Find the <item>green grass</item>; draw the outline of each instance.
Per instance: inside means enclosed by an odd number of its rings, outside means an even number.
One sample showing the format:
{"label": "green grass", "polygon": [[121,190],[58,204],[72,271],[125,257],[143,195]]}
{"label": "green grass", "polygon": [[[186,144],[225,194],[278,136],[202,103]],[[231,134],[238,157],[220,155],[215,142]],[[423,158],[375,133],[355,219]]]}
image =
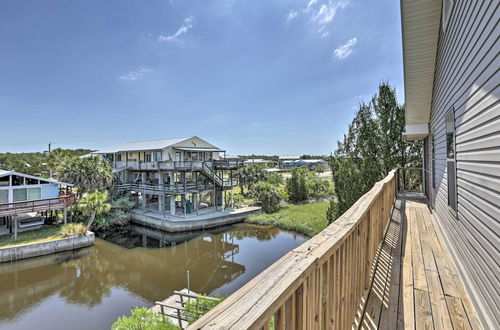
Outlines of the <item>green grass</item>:
{"label": "green grass", "polygon": [[9,247],[28,244],[45,242],[63,238],[63,237],[60,233],[60,226],[54,225],[50,226],[44,226],[43,228],[35,230],[19,233],[16,241],[12,239],[13,234],[4,235],[0,236],[0,247]]}
{"label": "green grass", "polygon": [[326,211],[329,205],[329,202],[313,202],[315,203],[301,204],[291,204],[276,213],[270,214],[262,214],[252,215],[245,221],[252,224],[277,226],[282,229],[297,232],[307,236],[311,237],[318,233],[327,227]]}

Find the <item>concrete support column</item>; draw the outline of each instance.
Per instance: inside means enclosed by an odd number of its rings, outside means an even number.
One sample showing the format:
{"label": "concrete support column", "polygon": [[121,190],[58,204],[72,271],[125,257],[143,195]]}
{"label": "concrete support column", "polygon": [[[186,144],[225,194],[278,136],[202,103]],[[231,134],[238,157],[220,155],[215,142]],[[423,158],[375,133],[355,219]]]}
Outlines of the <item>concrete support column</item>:
{"label": "concrete support column", "polygon": [[221,191],[221,210],[224,211],[225,207],[225,191]]}
{"label": "concrete support column", "polygon": [[181,204],[183,208],[183,212],[185,218],[186,215],[186,195],[184,194],[182,195],[181,196]]}
{"label": "concrete support column", "polygon": [[158,171],[158,175],[159,183],[160,187],[163,188],[164,186],[164,173],[160,171],[159,173]]}
{"label": "concrete support column", "polygon": [[183,191],[186,192],[186,174],[187,173],[183,172],[181,174],[181,181],[183,185]]}
{"label": "concrete support column", "polygon": [[[147,205],[147,195],[145,191],[145,189],[142,190],[141,196],[142,208],[145,209]],[[147,173],[143,172],[141,174],[141,182],[144,186],[146,183],[146,174]]]}
{"label": "concrete support column", "polygon": [[169,184],[171,185],[171,189],[174,189],[173,184],[174,186],[174,173],[172,172],[170,172],[168,173],[169,177]]}
{"label": "concrete support column", "polygon": [[63,219],[65,225],[67,222],[67,210],[65,207],[63,210]]}
{"label": "concrete support column", "polygon": [[198,209],[199,197],[199,193],[193,193],[192,196],[193,209],[195,210],[196,214],[198,214]]}
{"label": "concrete support column", "polygon": [[158,196],[159,208],[159,212],[164,213],[165,209],[165,195],[163,194],[159,194]]}
{"label": "concrete support column", "polygon": [[14,240],[16,240],[18,235],[18,219],[17,215],[15,215],[13,216],[14,224]]}
{"label": "concrete support column", "polygon": [[170,198],[170,213],[171,215],[175,215],[175,195],[171,195]]}

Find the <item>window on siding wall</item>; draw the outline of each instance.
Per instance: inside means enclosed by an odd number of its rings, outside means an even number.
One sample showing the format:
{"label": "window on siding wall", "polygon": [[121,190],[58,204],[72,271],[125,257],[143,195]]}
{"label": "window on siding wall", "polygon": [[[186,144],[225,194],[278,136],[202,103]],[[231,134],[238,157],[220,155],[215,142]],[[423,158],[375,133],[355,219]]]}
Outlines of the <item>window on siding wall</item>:
{"label": "window on siding wall", "polygon": [[122,155],[121,154],[117,154],[117,161],[122,161]]}
{"label": "window on siding wall", "polygon": [[41,199],[41,188],[28,188],[27,191],[27,200],[36,200]]}
{"label": "window on siding wall", "polygon": [[13,186],[17,186],[24,185],[24,177],[19,176],[15,175],[10,176],[12,177],[12,184]]}
{"label": "window on siding wall", "polygon": [[8,176],[0,177],[0,186],[9,186],[10,184],[10,176],[6,175]]}
{"label": "window on siding wall", "polygon": [[151,162],[151,153],[145,153],[145,161],[147,162]]}
{"label": "window on siding wall", "polygon": [[456,170],[455,145],[455,131],[454,110],[453,108],[448,111],[445,118],[446,122],[446,142],[447,162],[448,196],[448,204],[453,210],[457,211],[457,193]]}
{"label": "window on siding wall", "polygon": [[27,189],[14,189],[13,192],[13,201],[16,202],[26,201],[27,199]]}
{"label": "window on siding wall", "polygon": [[162,153],[160,152],[154,152],[154,161],[161,161],[161,157]]}
{"label": "window on siding wall", "polygon": [[39,180],[38,179],[26,178],[25,181],[26,185],[37,185],[39,184]]}
{"label": "window on siding wall", "polygon": [[9,202],[8,199],[8,190],[0,190],[0,204],[4,203],[8,203]]}

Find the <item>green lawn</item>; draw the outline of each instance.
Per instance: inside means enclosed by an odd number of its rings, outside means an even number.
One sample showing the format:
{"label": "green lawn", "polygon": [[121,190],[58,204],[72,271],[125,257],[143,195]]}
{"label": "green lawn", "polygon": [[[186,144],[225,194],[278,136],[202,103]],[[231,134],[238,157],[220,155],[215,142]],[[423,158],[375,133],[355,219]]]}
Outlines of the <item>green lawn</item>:
{"label": "green lawn", "polygon": [[64,238],[60,233],[61,226],[51,225],[53,226],[45,226],[41,229],[18,233],[18,238],[14,241],[11,234],[5,235],[0,236],[0,248],[4,247],[8,247],[22,245],[27,244],[44,242]]}
{"label": "green lawn", "polygon": [[261,225],[273,225],[285,230],[294,231],[305,235],[311,237],[323,230],[328,225],[326,217],[326,211],[329,205],[329,202],[313,202],[315,203],[301,204],[290,204],[285,208],[273,214],[259,214],[250,216],[245,222]]}

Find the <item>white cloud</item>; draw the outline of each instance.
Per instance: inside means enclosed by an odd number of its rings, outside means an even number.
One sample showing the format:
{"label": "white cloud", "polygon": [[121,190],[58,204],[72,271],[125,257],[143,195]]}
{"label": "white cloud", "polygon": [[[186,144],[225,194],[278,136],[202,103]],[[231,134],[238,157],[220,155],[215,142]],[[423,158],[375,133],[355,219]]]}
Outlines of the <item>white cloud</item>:
{"label": "white cloud", "polygon": [[357,41],[357,37],[354,37],[346,42],[346,43],[340,46],[334,50],[334,55],[339,59],[343,59],[349,56],[352,52],[352,48],[356,45]]}
{"label": "white cloud", "polygon": [[162,42],[167,41],[173,41],[178,40],[178,38],[184,34],[186,34],[193,26],[194,20],[193,16],[189,16],[184,19],[183,23],[179,29],[175,33],[171,35],[165,36],[162,34],[158,37],[158,41]]}
{"label": "white cloud", "polygon": [[298,12],[294,10],[292,10],[288,13],[287,18],[287,22],[288,22],[294,19],[298,16]]}
{"label": "white cloud", "polygon": [[131,71],[124,75],[119,76],[118,79],[125,81],[135,81],[141,78],[146,74],[152,72],[152,70],[148,68],[141,66],[136,70],[132,71]]}
{"label": "white cloud", "polygon": [[305,9],[304,10],[305,13],[307,13],[311,11],[313,6],[317,3],[317,0],[310,0],[307,5]]}

